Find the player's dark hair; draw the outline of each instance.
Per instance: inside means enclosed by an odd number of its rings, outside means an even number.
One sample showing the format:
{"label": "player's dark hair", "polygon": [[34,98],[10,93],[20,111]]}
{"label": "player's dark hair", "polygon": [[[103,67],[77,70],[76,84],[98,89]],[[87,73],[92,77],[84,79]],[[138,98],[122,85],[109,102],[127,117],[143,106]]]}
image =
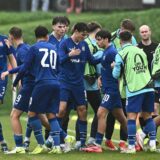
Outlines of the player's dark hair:
{"label": "player's dark hair", "polygon": [[53,17],[52,24],[52,25],[56,25],[57,23],[64,24],[67,26],[71,25],[70,24],[70,19],[69,21],[68,17],[64,16],[55,16],[57,17]]}
{"label": "player's dark hair", "polygon": [[13,27],[9,30],[9,34],[10,34],[16,39],[18,39],[22,37],[22,29],[18,27]]}
{"label": "player's dark hair", "polygon": [[76,31],[81,32],[86,32],[84,31],[88,32],[88,27],[86,23],[82,22],[79,22],[75,24],[72,28],[72,32]]}
{"label": "player's dark hair", "polygon": [[97,29],[102,29],[101,25],[99,23],[95,22],[91,22],[87,24],[88,28],[88,32],[90,33],[95,31]]}
{"label": "player's dark hair", "polygon": [[132,20],[128,19],[124,19],[121,23],[121,27],[123,27],[123,28],[132,32],[136,31],[135,30],[135,25]]}
{"label": "player's dark hair", "polygon": [[38,38],[46,37],[47,36],[49,32],[47,28],[43,26],[38,26],[37,28],[36,26],[35,33],[35,37]]}
{"label": "player's dark hair", "polygon": [[64,18],[66,22],[66,26],[69,26],[70,25],[70,21],[68,17],[64,16],[62,17]]}
{"label": "player's dark hair", "polygon": [[111,40],[111,33],[109,31],[105,30],[100,30],[102,31],[97,32],[95,38],[97,39],[99,37],[103,39],[109,38],[108,39],[109,43]]}
{"label": "player's dark hair", "polygon": [[125,42],[127,42],[131,41],[132,35],[129,31],[122,31],[119,35],[120,40],[121,40]]}

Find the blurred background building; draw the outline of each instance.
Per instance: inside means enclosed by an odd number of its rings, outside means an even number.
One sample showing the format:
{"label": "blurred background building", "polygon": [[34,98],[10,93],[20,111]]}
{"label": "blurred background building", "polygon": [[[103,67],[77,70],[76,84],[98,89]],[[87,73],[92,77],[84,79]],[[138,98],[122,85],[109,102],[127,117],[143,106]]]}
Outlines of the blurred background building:
{"label": "blurred background building", "polygon": [[[106,10],[123,9],[142,9],[147,8],[160,7],[160,0],[84,0],[83,8],[85,11],[102,10]],[[30,11],[31,7],[31,0],[0,0],[0,11]],[[67,7],[67,0],[50,0],[50,3],[49,10],[54,11],[65,11]],[[41,6],[40,4],[39,8],[40,10],[40,6]]]}

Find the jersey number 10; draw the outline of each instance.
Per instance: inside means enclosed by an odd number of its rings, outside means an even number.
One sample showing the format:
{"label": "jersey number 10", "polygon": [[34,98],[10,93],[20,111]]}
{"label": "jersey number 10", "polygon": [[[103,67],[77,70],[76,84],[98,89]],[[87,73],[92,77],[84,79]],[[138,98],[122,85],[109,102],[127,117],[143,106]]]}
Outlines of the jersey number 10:
{"label": "jersey number 10", "polygon": [[[41,63],[42,67],[51,67],[52,69],[56,69],[57,55],[57,53],[53,50],[48,51],[48,49],[46,48],[42,48],[38,50],[41,52],[44,52],[44,56],[42,58]],[[46,62],[49,57],[49,64]]]}

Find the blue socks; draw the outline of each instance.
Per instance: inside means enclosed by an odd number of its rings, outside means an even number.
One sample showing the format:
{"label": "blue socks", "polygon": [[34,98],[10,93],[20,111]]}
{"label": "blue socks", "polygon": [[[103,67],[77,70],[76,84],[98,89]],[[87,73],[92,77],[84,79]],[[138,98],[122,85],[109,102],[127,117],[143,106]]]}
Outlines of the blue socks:
{"label": "blue socks", "polygon": [[143,130],[143,132],[147,135],[148,134],[150,138],[150,140],[155,140],[156,138],[156,127],[155,123],[152,118],[150,118],[146,120],[145,121],[146,124]]}
{"label": "blue socks", "polygon": [[61,126],[63,125],[61,125],[62,119],[63,118],[57,118],[58,124],[59,122],[60,130],[60,137],[64,139],[65,139],[65,138],[67,135],[67,133],[63,130]]}
{"label": "blue socks", "polygon": [[60,126],[56,118],[52,118],[54,119],[49,119],[49,121],[51,129],[50,134],[53,139],[54,143],[55,146],[59,146],[60,144]]}
{"label": "blue socks", "polygon": [[95,136],[96,140],[96,143],[100,145],[102,144],[104,134],[99,133],[98,131],[96,134],[96,138]]}
{"label": "blue socks", "polygon": [[29,123],[32,128],[34,132],[35,137],[37,141],[37,143],[43,145],[44,144],[44,140],[42,134],[42,127],[41,122],[37,116],[33,117],[30,117],[29,119]]}
{"label": "blue socks", "polygon": [[135,145],[135,141],[136,131],[136,121],[134,120],[128,120],[127,129],[128,127],[128,141],[129,145]]}
{"label": "blue socks", "polygon": [[15,133],[14,138],[16,146],[17,147],[22,147],[23,145],[23,139],[22,135],[16,135]]}
{"label": "blue socks", "polygon": [[2,129],[2,126],[0,122],[0,142],[4,141]]}
{"label": "blue socks", "polygon": [[31,137],[32,129],[29,123],[29,121],[28,119],[27,125],[25,137],[30,138]]}
{"label": "blue socks", "polygon": [[81,146],[84,146],[86,141],[87,133],[87,121],[84,121],[78,120],[78,123],[80,135]]}

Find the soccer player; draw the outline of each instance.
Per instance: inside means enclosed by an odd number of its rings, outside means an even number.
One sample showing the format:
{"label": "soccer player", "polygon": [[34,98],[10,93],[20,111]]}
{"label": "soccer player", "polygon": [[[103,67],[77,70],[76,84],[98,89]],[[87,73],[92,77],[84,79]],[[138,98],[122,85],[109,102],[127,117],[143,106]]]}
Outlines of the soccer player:
{"label": "soccer player", "polygon": [[[127,104],[126,108],[128,123],[127,121],[128,135],[128,149],[127,149],[121,152],[124,153],[129,153],[131,154],[136,153],[135,145],[136,129],[136,120],[138,113],[142,111],[142,115],[144,119],[146,124],[143,130],[145,134],[149,134],[150,139],[149,143],[150,151],[154,152],[155,150],[156,152],[156,127],[154,122],[152,119],[151,112],[153,112],[154,108],[154,91],[152,87],[154,86],[150,85],[151,77],[149,72],[147,59],[146,55],[142,50],[137,47],[133,46],[131,43],[132,34],[128,31],[124,31],[120,33],[120,41],[122,46],[122,50],[116,56],[115,61],[115,65],[113,71],[113,76],[118,79],[121,75],[123,79],[124,77],[125,83],[127,100]],[[140,141],[138,140],[139,145]]]}
{"label": "soccer player", "polygon": [[86,37],[88,33],[88,29],[87,24],[86,24],[82,22],[78,22],[80,23],[76,23],[73,27],[73,33],[70,38],[67,39],[63,41],[60,45],[59,53],[60,57],[60,71],[59,78],[61,85],[60,105],[58,117],[63,118],[65,114],[66,108],[70,97],[73,97],[73,99],[77,107],[76,106],[78,117],[78,122],[80,133],[81,148],[82,147],[86,146],[85,145],[87,130],[87,120],[86,122],[87,115],[86,108],[85,91],[83,81],[83,76],[85,64],[88,61],[93,64],[97,64],[99,61],[99,59],[95,60],[93,56],[91,54],[87,44],[84,40]]}
{"label": "soccer player", "polygon": [[[11,117],[11,123],[14,135],[14,138],[16,146],[15,149],[9,152],[8,153],[8,154],[21,153],[25,153],[25,150],[23,146],[22,127],[20,122],[20,118],[23,112],[28,112],[29,100],[34,86],[35,78],[31,73],[29,73],[25,75],[21,82],[21,86],[22,85],[14,104],[10,117]],[[21,28],[17,27],[12,27],[9,31],[9,38],[11,42],[16,48],[16,55],[17,65],[20,67],[2,73],[1,78],[3,78],[4,79],[6,75],[11,74],[18,72],[26,57],[30,47],[29,45],[24,43],[22,35],[22,31]]]}
{"label": "soccer player", "polygon": [[[70,23],[70,20],[65,16],[57,16],[53,18],[52,23],[52,27],[53,31],[49,36],[49,42],[54,46],[56,51],[60,50],[59,49],[60,44],[64,39],[68,38],[68,35],[66,34],[68,31]],[[72,107],[73,109],[73,105],[71,101],[71,97],[70,99],[70,103],[68,103],[67,107],[67,111],[64,117],[62,118],[64,119],[58,119],[61,126],[64,132],[65,131],[67,133],[68,124],[69,120],[69,116],[71,109]],[[61,133],[61,144],[65,143],[64,142],[64,139],[62,131]],[[68,148],[66,143],[65,147],[65,151],[66,151],[70,148],[70,144],[68,142]],[[46,142],[46,144],[50,145],[51,142],[50,137],[49,137]],[[66,137],[68,138],[70,137],[70,140],[73,141],[74,141],[74,138],[70,136],[68,136]],[[45,134],[46,139],[48,136],[48,132],[46,129]],[[59,54],[58,51],[57,53]]]}
{"label": "soccer player", "polygon": [[122,126],[125,132],[127,132],[127,121],[125,116],[123,112],[120,96],[118,85],[118,80],[113,77],[112,74],[112,67],[111,65],[114,61],[117,54],[117,51],[111,42],[111,33],[107,31],[103,30],[100,30],[96,35],[96,37],[97,43],[99,47],[104,49],[104,51],[101,60],[101,66],[102,64],[101,72],[102,86],[102,90],[104,95],[102,99],[101,103],[98,109],[97,115],[98,119],[98,127],[94,144],[84,149],[84,151],[90,152],[94,152],[98,153],[102,152],[102,148],[101,145],[103,140],[103,136],[105,132],[106,124],[106,118],[109,112],[111,112],[120,123]]}
{"label": "soccer player", "polygon": [[[144,25],[140,26],[139,30],[139,34],[141,38],[141,40],[138,44],[138,47],[142,49],[143,49],[143,50],[146,54],[148,62],[148,67],[151,74],[152,66],[153,54],[154,54],[156,49],[158,45],[158,43],[153,42],[151,39],[151,35],[152,33],[150,27],[147,25]],[[159,114],[159,108],[160,100],[159,102],[160,93],[160,89],[157,85],[157,82],[155,85],[155,98],[154,109],[155,109],[153,113],[152,114],[152,118],[154,118],[158,116]],[[141,115],[139,119],[141,127],[143,128],[145,126],[143,118],[142,119]]]}
{"label": "soccer player", "polygon": [[[10,44],[7,37],[2,35],[0,35],[0,76],[1,74],[1,73],[7,70],[7,58],[8,58],[10,63],[13,68],[15,68],[17,65],[16,61],[13,54],[14,54],[14,49]],[[3,100],[5,95],[8,79],[8,77],[6,77],[5,80],[0,79],[0,104],[3,104]],[[8,150],[8,148],[3,136],[2,127],[1,122],[0,124],[0,141],[1,147],[3,152],[7,152]]]}
{"label": "soccer player", "polygon": [[[160,88],[159,90],[160,86],[160,44],[159,44],[155,51],[155,52],[153,56],[152,69],[152,77],[154,81],[154,84],[157,89],[156,95],[158,100],[159,99],[160,101]],[[144,139],[145,137],[144,138],[145,133],[142,131],[140,132],[138,132],[137,135],[139,142],[142,146],[143,149],[143,145],[145,141]],[[153,119],[156,125],[156,127],[159,127],[160,125],[160,117],[159,115],[157,116]],[[159,148],[158,150],[157,148],[156,152],[160,152]],[[146,135],[147,137],[147,134]]]}
{"label": "soccer player", "polygon": [[[101,96],[99,88],[97,84],[97,80],[98,76],[100,73],[100,64],[96,65],[98,66],[92,65],[87,62],[85,66],[84,77],[84,85],[86,90],[87,100],[90,104],[94,112],[94,116],[91,126],[90,136],[88,140],[88,144],[92,144],[95,140],[95,138],[97,130],[97,122],[98,124],[97,117],[97,111],[99,106],[101,102]],[[95,22],[90,22],[87,24],[89,31],[89,35],[85,40],[87,43],[90,50],[90,51],[94,57],[99,58],[101,57],[103,53],[102,49],[100,49],[96,43],[96,41],[95,36],[98,31],[101,30],[101,26],[99,23]],[[78,124],[76,127],[76,141],[75,148],[78,148],[80,144],[78,131]]]}
{"label": "soccer player", "polygon": [[[68,30],[67,26],[69,26],[70,22],[68,18],[64,16],[55,16],[57,17],[53,17],[52,24],[52,30],[53,30],[51,34],[49,36],[49,40],[48,40],[54,47],[56,51],[58,51],[60,42],[64,40],[65,39],[65,35]],[[45,130],[45,139],[47,140],[46,143],[47,144],[48,142],[48,145],[52,145],[49,143],[52,143],[50,138],[49,135],[49,131],[47,130]]]}
{"label": "soccer player", "polygon": [[[24,77],[21,82],[21,85],[20,90],[16,99],[12,110],[10,115],[11,119],[12,128],[14,133],[14,138],[16,146],[15,149],[9,152],[8,153],[8,154],[21,153],[25,153],[25,149],[27,151],[29,150],[30,138],[32,130],[32,129],[29,124],[30,123],[27,123],[26,136],[23,145],[22,128],[20,121],[20,118],[23,112],[28,112],[29,102],[30,98],[35,82],[35,76],[31,73],[28,72]],[[5,75],[6,76],[9,74],[17,73],[24,62],[30,47],[28,44],[24,43],[22,35],[22,31],[21,28],[17,27],[12,27],[9,32],[9,37],[10,41],[16,48],[16,56],[17,64],[19,67],[2,73],[1,76],[2,79],[5,79]],[[44,114],[39,115],[39,116],[44,126],[49,130],[50,128],[48,121]]]}
{"label": "soccer player", "polygon": [[[125,19],[121,21],[120,28],[116,30],[116,31],[112,33],[112,37],[111,40],[115,47],[116,47],[117,51],[120,51],[121,49],[120,39],[119,36],[120,32],[126,30],[132,33],[133,34],[135,30],[135,26],[133,21],[129,19]],[[111,140],[112,135],[114,130],[115,118],[112,114],[111,111],[108,115],[107,120],[107,124],[105,136],[106,140],[105,144],[108,149],[111,150],[117,150],[117,148],[113,143]],[[119,149],[122,150],[126,149],[126,143],[125,143],[127,140],[127,135],[125,131],[124,133],[122,127],[120,127],[120,138]],[[124,113],[126,116],[126,112],[125,108],[126,104],[125,90],[123,86],[123,81],[121,78],[119,88],[120,89],[121,99]],[[132,43],[135,47],[137,44],[136,40],[134,36],[132,36]],[[137,145],[136,148],[138,150],[140,149]]]}
{"label": "soccer player", "polygon": [[[32,154],[38,154],[43,152],[47,150],[46,146],[44,144],[44,140],[42,134],[42,127],[41,122],[38,117],[37,115],[42,113],[46,113],[51,128],[50,133],[54,141],[54,145],[50,153],[61,153],[60,144],[60,127],[58,121],[57,123],[56,113],[58,112],[59,104],[59,84],[57,76],[58,68],[58,56],[55,50],[53,45],[48,42],[48,31],[45,27],[41,26],[38,26],[35,30],[35,34],[37,41],[30,49],[27,57],[23,67],[20,69],[19,73],[16,78],[15,83],[28,71],[30,71],[34,73],[35,77],[35,85],[32,93],[31,100],[29,108],[28,117],[29,115],[29,123],[32,128],[34,132],[35,137],[37,141],[38,145],[33,151]],[[48,94],[47,96],[45,95]]]}
{"label": "soccer player", "polygon": [[70,22],[68,18],[64,16],[56,16],[58,17],[54,17],[52,21],[52,27],[53,31],[49,36],[49,42],[54,45],[55,49],[58,50],[59,48],[59,46],[60,42],[67,38],[68,37],[64,34],[66,34],[68,30],[68,26],[70,25]]}

